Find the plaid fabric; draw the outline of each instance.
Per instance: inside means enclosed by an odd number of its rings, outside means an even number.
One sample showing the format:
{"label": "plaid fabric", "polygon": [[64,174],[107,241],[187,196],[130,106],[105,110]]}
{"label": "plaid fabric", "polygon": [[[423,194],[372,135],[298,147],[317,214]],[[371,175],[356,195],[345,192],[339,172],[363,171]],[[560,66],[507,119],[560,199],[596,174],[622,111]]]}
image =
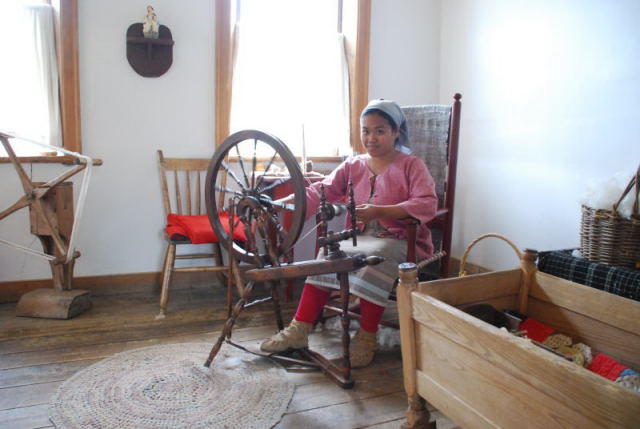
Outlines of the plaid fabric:
{"label": "plaid fabric", "polygon": [[562,278],[634,300],[640,301],[640,270],[636,270],[597,263],[571,256],[572,249],[567,250],[539,252],[538,269],[543,272]]}

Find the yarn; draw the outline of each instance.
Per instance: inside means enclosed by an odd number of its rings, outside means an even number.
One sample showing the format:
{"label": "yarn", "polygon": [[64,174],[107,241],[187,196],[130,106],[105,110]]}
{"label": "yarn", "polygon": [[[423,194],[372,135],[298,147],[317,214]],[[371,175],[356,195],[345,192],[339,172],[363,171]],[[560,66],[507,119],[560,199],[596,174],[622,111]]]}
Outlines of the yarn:
{"label": "yarn", "polygon": [[573,341],[571,338],[563,334],[556,333],[551,335],[544,340],[543,344],[554,349],[557,349],[561,347],[568,347],[572,345]]}
{"label": "yarn", "polygon": [[[619,172],[610,177],[593,179],[587,181],[587,189],[579,202],[584,205],[596,209],[612,210],[613,205],[616,203],[624,191],[630,180],[635,174],[635,172]],[[629,219],[632,213],[635,193],[633,189],[621,203],[618,207],[618,213],[623,217]]]}

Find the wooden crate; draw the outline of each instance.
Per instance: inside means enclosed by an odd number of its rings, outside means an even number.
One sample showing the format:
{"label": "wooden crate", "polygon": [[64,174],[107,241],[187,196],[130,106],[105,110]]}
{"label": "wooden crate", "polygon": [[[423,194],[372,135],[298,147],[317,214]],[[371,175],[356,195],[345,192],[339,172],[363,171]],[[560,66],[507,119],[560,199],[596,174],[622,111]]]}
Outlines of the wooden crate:
{"label": "wooden crate", "polygon": [[408,421],[405,427],[429,427],[423,406],[425,399],[463,428],[640,428],[640,394],[624,388],[605,378],[536,346],[529,341],[492,326],[458,309],[469,304],[488,303],[499,309],[515,309],[571,336],[574,341],[590,345],[595,353],[602,352],[635,369],[640,369],[640,303],[539,272],[534,265],[535,253],[528,252],[524,255],[521,267],[517,269],[428,282],[418,284],[410,272],[401,273],[402,282],[398,292],[405,388],[409,397]]}

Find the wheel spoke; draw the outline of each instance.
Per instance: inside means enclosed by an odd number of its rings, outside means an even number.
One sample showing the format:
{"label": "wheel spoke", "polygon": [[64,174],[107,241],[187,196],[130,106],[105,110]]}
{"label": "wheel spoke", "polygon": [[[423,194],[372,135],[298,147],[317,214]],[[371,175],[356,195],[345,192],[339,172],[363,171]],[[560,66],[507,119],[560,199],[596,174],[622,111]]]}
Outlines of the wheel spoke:
{"label": "wheel spoke", "polygon": [[289,177],[284,177],[277,180],[265,187],[258,190],[259,193],[264,193],[291,180],[291,179],[290,175]]}
{"label": "wheel spoke", "polygon": [[221,160],[221,165],[234,180],[242,189],[243,191],[247,191],[247,187],[243,184],[233,171],[224,160],[222,162]]}
{"label": "wheel spoke", "polygon": [[295,211],[295,204],[281,203],[282,202],[272,201],[269,203],[273,205],[288,211]]}
{"label": "wheel spoke", "polygon": [[252,169],[251,186],[252,190],[255,186],[255,178],[256,164],[257,166],[256,159],[257,139],[254,139],[254,147],[252,165]]}
{"label": "wheel spoke", "polygon": [[227,193],[238,196],[242,196],[244,195],[240,192],[226,187],[218,186],[220,185],[215,185],[215,189],[218,191],[222,192]]}
{"label": "wheel spoke", "polygon": [[274,150],[274,153],[267,166],[264,171],[264,174],[259,177],[258,179],[258,183],[256,184],[256,188],[260,188],[260,187],[263,183],[264,179],[264,175],[268,172],[271,167],[272,166],[275,159],[278,154],[278,152]]}
{"label": "wheel spoke", "polygon": [[243,160],[239,150],[239,145],[236,145],[235,148],[238,158],[239,162],[245,181],[245,183],[249,184],[249,182],[244,166]]}

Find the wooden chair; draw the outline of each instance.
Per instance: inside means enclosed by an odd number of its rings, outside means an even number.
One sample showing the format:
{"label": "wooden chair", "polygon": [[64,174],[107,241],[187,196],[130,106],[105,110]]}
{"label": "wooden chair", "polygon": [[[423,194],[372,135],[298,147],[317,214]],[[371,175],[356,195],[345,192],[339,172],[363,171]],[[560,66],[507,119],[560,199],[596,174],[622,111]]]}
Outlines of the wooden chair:
{"label": "wooden chair", "polygon": [[[456,93],[453,97],[454,101],[451,105],[422,105],[402,107],[408,122],[410,148],[413,154],[425,162],[435,182],[438,201],[438,207],[435,218],[427,224],[431,230],[434,247],[434,256],[419,262],[416,256],[416,232],[418,221],[411,219],[407,221],[407,262],[415,262],[418,266],[420,281],[449,277],[450,256],[452,237],[459,134],[461,107],[461,95]],[[333,300],[324,309],[338,315],[343,311]],[[359,304],[350,306],[351,317],[359,318]],[[397,321],[381,321],[382,325],[394,328],[399,328]],[[396,282],[390,294],[389,299],[396,301]],[[330,317],[322,315],[319,321],[323,322]]]}
{"label": "wooden chair", "polygon": [[[204,202],[204,186],[206,173],[211,159],[199,158],[165,158],[162,151],[158,149],[158,154],[165,220],[172,214],[193,216],[206,215],[206,208]],[[225,284],[223,272],[228,271],[228,266],[224,265],[220,246],[216,239],[211,243],[213,248],[211,253],[185,253],[177,254],[177,246],[193,244],[189,237],[173,234],[171,238],[165,230],[167,245],[161,278],[160,312],[156,318],[165,317],[173,274],[177,272],[194,272],[201,271],[218,273],[218,278],[224,286]],[[175,268],[175,259],[212,259],[214,265],[191,266]]]}

